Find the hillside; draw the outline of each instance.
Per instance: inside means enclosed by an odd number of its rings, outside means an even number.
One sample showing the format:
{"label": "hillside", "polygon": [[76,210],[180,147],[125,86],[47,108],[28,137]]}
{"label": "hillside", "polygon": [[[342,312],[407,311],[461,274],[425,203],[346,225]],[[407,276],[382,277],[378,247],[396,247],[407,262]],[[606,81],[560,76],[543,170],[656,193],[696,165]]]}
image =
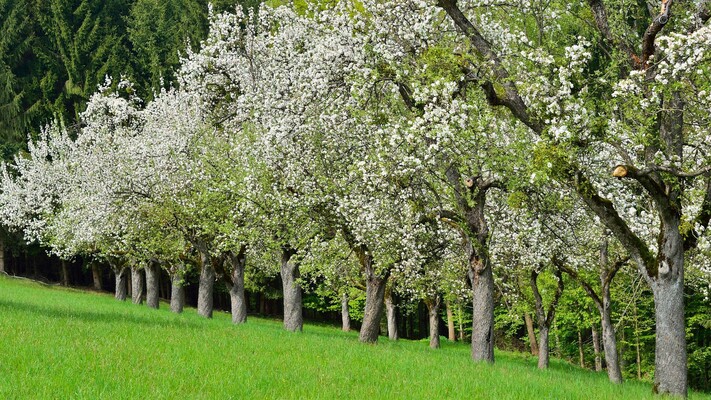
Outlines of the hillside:
{"label": "hillside", "polygon": [[[535,359],[515,354],[498,352],[495,366],[475,365],[470,361],[468,346],[444,342],[441,350],[431,351],[424,342],[399,341],[393,344],[381,338],[379,345],[365,345],[358,342],[356,332],[344,333],[334,328],[307,325],[301,335],[282,331],[280,321],[251,318],[246,325],[232,326],[228,314],[217,314],[213,320],[202,319],[191,310],[176,316],[164,306],[160,311],[118,302],[108,295],[56,288],[0,276],[0,397],[5,399],[26,398],[357,398],[564,398],[635,399],[652,397],[650,385],[632,382],[616,387],[609,384],[605,375],[584,371],[566,363],[553,361],[550,371],[540,372],[535,367]],[[711,398],[692,393],[690,398]]]}

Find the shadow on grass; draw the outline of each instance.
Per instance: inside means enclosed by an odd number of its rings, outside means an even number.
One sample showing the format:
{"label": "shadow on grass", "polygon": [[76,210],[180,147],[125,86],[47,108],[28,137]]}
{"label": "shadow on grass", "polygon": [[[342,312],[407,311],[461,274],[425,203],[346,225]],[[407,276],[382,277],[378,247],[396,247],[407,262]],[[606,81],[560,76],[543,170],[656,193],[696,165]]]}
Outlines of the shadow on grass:
{"label": "shadow on grass", "polygon": [[81,310],[74,310],[62,307],[44,306],[27,303],[0,299],[0,310],[19,311],[33,314],[55,319],[77,319],[89,323],[103,323],[114,324],[118,322],[123,322],[145,326],[157,327],[196,328],[200,326],[199,321],[181,320],[173,320],[161,318],[146,318],[125,313],[111,312],[106,313]]}

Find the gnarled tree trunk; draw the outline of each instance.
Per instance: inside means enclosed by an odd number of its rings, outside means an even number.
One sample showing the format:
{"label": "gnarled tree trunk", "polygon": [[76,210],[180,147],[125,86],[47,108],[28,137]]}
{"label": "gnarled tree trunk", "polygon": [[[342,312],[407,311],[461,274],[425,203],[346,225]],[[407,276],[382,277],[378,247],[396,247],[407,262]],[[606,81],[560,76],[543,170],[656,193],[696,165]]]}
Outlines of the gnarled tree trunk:
{"label": "gnarled tree trunk", "polygon": [[300,277],[299,264],[293,259],[297,252],[289,247],[285,247],[282,252],[281,275],[283,287],[284,315],[284,329],[294,332],[303,330],[302,295],[301,287],[297,281]]}
{"label": "gnarled tree trunk", "polygon": [[127,297],[128,268],[124,267],[115,267],[114,270],[116,278],[115,298],[120,301],[125,301]]}
{"label": "gnarled tree trunk", "polygon": [[430,340],[429,344],[431,348],[435,349],[440,347],[439,332],[439,312],[441,301],[440,297],[438,294],[434,299],[429,299],[425,302],[427,306],[428,310],[429,322],[429,332]]}
{"label": "gnarled tree trunk", "polygon": [[150,308],[159,309],[159,267],[156,262],[150,261],[145,268],[146,280],[146,305]]}
{"label": "gnarled tree trunk", "polygon": [[131,267],[131,276],[132,298],[132,302],[135,304],[142,304],[143,300],[144,288],[142,276],[142,270],[135,266]]}
{"label": "gnarled tree trunk", "polygon": [[397,340],[399,339],[397,323],[396,312],[396,306],[392,295],[392,291],[390,287],[386,287],[385,295],[384,299],[386,308],[386,316],[387,322],[388,336],[389,340]]}

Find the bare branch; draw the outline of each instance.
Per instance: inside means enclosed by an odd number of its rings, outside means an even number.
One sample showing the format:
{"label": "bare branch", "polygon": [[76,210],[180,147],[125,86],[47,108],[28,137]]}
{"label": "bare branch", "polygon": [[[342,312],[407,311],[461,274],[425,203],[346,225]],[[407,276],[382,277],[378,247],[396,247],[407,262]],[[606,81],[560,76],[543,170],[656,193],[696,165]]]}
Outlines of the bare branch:
{"label": "bare branch", "polygon": [[711,172],[711,165],[705,167],[694,171],[687,172],[681,171],[673,167],[656,165],[649,168],[644,171],[645,173],[653,171],[665,172],[681,178],[692,178],[700,176]]}

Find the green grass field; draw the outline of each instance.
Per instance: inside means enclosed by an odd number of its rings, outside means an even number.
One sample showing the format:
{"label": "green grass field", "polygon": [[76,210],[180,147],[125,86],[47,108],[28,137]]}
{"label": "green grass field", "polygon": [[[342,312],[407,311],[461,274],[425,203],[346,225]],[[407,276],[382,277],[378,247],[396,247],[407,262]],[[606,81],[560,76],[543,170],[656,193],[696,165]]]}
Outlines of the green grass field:
{"label": "green grass field", "polygon": [[[228,314],[218,313],[213,320],[201,319],[191,308],[181,315],[172,314],[164,304],[161,311],[116,301],[109,295],[52,287],[0,276],[0,399],[36,399],[96,398],[117,399],[227,398],[242,399],[284,398],[431,399],[446,398],[521,399],[625,399],[652,398],[650,385],[632,381],[620,386],[609,385],[605,374],[589,372],[563,362],[553,361],[550,371],[537,371],[535,359],[511,353],[498,352],[496,365],[478,365],[471,362],[467,345],[444,342],[441,350],[430,350],[424,342],[399,341],[394,343],[382,339],[377,346],[358,343],[356,332],[344,333],[335,328],[306,325],[302,334],[284,332],[279,321],[250,318],[245,326],[232,326]],[[692,393],[691,399],[711,398]]]}

